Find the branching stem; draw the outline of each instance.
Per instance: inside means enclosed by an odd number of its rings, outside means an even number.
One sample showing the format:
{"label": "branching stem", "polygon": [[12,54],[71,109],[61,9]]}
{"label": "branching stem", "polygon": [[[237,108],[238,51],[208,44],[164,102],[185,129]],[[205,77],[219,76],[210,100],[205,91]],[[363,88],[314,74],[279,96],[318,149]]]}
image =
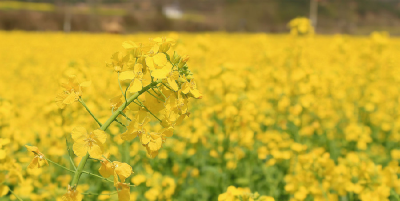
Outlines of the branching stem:
{"label": "branching stem", "polygon": [[75,171],[67,168],[67,167],[61,165],[47,158],[44,159],[51,163],[57,166],[66,170],[70,172],[75,173]]}
{"label": "branching stem", "polygon": [[84,101],[80,98],[78,100],[85,108],[94,119],[99,125],[99,126],[103,126],[102,125],[100,122],[89,109],[86,105]]}
{"label": "branching stem", "polygon": [[[128,105],[136,99],[142,94],[151,88],[162,82],[162,80],[158,80],[154,82],[153,82],[140,90],[141,91],[137,92],[127,99],[127,101],[125,102],[115,111],[112,114],[103,125],[98,122],[100,126],[101,124],[100,130],[101,130],[105,131],[111,124],[121,113]],[[88,158],[89,158],[89,154],[87,153],[81,160],[73,177],[71,184],[74,188],[78,185],[80,177],[82,173]],[[95,118],[93,114],[92,116],[94,118]]]}

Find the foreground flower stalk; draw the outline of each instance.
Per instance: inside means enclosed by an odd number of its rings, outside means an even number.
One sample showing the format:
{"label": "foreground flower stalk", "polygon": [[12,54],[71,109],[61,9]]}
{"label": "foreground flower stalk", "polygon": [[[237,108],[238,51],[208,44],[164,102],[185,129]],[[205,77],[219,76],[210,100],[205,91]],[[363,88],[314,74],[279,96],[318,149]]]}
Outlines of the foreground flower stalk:
{"label": "foreground flower stalk", "polygon": [[[90,86],[91,81],[79,82],[77,76],[69,75],[67,81],[61,83],[62,89],[57,95],[55,101],[61,110],[67,106],[79,102],[93,118],[100,127],[91,131],[81,126],[73,128],[70,135],[73,141],[72,151],[77,157],[82,157],[76,168],[69,150],[68,140],[66,140],[70,161],[75,170],[68,168],[49,159],[34,146],[26,146],[28,150],[36,154],[28,168],[33,169],[39,168],[48,161],[54,165],[73,173],[72,181],[61,200],[68,201],[81,201],[84,195],[94,195],[94,193],[81,193],[78,184],[83,173],[99,178],[105,181],[112,182],[118,196],[119,201],[130,201],[130,190],[131,184],[125,180],[134,173],[129,163],[129,158],[123,162],[117,161],[112,161],[108,158],[110,153],[106,152],[107,142],[110,138],[105,132],[113,122],[118,123],[119,129],[126,130],[118,136],[125,143],[125,151],[129,154],[129,148],[126,144],[137,137],[151,159],[156,157],[168,137],[172,137],[175,126],[181,123],[183,119],[189,115],[187,107],[189,97],[199,99],[203,96],[197,89],[191,73],[186,63],[189,57],[182,58],[174,52],[173,59],[167,52],[174,43],[173,39],[157,38],[152,41],[153,46],[149,48],[142,44],[137,45],[133,42],[129,41],[123,43],[124,50],[114,53],[110,62],[105,65],[118,74],[118,83],[121,95],[115,97],[110,100],[112,115],[102,124],[81,98],[85,93],[85,88]],[[84,170],[89,158],[100,161],[99,175]],[[152,120],[156,120],[162,128],[155,132],[147,132],[152,124],[147,124]],[[118,117],[122,117],[128,123],[123,123]],[[124,91],[121,82],[127,87]],[[113,175],[113,180],[107,179]],[[128,98],[127,92],[131,94]]]}
{"label": "foreground flower stalk", "polygon": [[[127,102],[125,102],[115,111],[113,113],[108,119],[100,128],[100,130],[105,131],[111,124],[122,112],[125,108],[142,94],[144,93],[161,82],[163,80],[158,80],[154,82],[153,82],[147,86],[142,89],[141,91],[137,92],[133,95],[127,99]],[[89,157],[89,153],[87,153],[81,160],[74,175],[71,185],[72,187],[76,187],[78,184],[79,180],[87,161]]]}

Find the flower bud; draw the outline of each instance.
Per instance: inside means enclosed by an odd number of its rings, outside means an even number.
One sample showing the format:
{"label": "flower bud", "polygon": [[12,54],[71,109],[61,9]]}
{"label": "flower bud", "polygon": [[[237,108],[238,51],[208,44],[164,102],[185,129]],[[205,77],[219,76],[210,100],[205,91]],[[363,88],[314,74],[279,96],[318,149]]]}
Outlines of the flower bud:
{"label": "flower bud", "polygon": [[175,51],[174,54],[172,58],[171,57],[171,62],[174,64],[180,63],[179,62],[181,58],[180,54],[179,56]]}
{"label": "flower bud", "polygon": [[191,74],[187,76],[185,77],[190,80],[194,78],[192,74]]}
{"label": "flower bud", "polygon": [[184,55],[181,59],[178,65],[178,68],[182,68],[186,63],[189,59],[189,56],[188,55]]}

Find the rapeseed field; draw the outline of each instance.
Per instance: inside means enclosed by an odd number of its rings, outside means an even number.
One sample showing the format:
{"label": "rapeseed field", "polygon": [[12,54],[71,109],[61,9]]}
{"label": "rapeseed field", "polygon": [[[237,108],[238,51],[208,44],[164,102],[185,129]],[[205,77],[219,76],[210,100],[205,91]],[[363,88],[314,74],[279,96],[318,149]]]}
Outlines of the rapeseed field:
{"label": "rapeseed field", "polygon": [[282,200],[299,201],[308,200],[367,201],[400,200],[399,162],[400,158],[400,40],[383,32],[374,32],[370,36],[316,35],[307,24],[298,19],[290,24],[292,33],[277,35],[268,34],[212,33],[153,33],[126,35],[32,32],[0,32],[0,200],[63,200],[67,201],[90,200],[215,200],[221,201],[246,200]]}

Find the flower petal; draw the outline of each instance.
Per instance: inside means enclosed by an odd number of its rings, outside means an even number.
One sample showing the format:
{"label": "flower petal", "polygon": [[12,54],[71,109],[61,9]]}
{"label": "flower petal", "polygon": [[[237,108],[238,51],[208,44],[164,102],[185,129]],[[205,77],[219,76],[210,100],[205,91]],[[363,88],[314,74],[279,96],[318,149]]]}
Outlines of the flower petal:
{"label": "flower petal", "polygon": [[123,71],[125,72],[121,72],[119,76],[119,80],[123,81],[124,80],[132,80],[135,76],[133,71]]}
{"label": "flower petal", "polygon": [[40,167],[39,160],[39,158],[38,157],[34,157],[30,164],[28,166],[29,169],[35,169]]}
{"label": "flower petal", "polygon": [[128,184],[122,183],[118,183],[118,200],[121,201],[129,201],[130,199],[130,186]]}
{"label": "flower petal", "polygon": [[133,80],[135,81],[131,82],[130,87],[129,89],[130,93],[134,93],[140,91],[142,88],[142,83],[139,79],[135,79]]}
{"label": "flower petal", "polygon": [[167,59],[165,54],[163,53],[160,53],[156,54],[154,57],[153,55],[154,62],[157,66],[161,66],[161,67],[166,65],[168,60]]}
{"label": "flower petal", "polygon": [[104,144],[106,142],[107,136],[105,132],[99,129],[97,129],[93,131],[93,133],[95,137],[100,143]]}
{"label": "flower petal", "polygon": [[75,127],[72,131],[71,135],[72,139],[76,142],[82,141],[87,138],[87,130],[83,127]]}
{"label": "flower petal", "polygon": [[113,173],[113,170],[111,166],[112,164],[110,162],[106,161],[102,162],[101,163],[101,167],[99,168],[99,172],[102,176],[106,178],[110,177]]}
{"label": "flower petal", "polygon": [[126,178],[127,178],[131,175],[132,171],[132,167],[126,163],[115,162],[113,162],[117,164],[117,167],[115,169],[116,173],[120,176],[121,182],[124,182]]}
{"label": "flower petal", "polygon": [[78,157],[82,157],[85,156],[88,150],[88,148],[85,143],[81,143],[75,142],[73,145],[73,150],[76,156],[77,155]]}
{"label": "flower petal", "polygon": [[103,152],[103,146],[100,144],[93,144],[88,150],[90,156],[93,158],[99,159],[102,158]]}

